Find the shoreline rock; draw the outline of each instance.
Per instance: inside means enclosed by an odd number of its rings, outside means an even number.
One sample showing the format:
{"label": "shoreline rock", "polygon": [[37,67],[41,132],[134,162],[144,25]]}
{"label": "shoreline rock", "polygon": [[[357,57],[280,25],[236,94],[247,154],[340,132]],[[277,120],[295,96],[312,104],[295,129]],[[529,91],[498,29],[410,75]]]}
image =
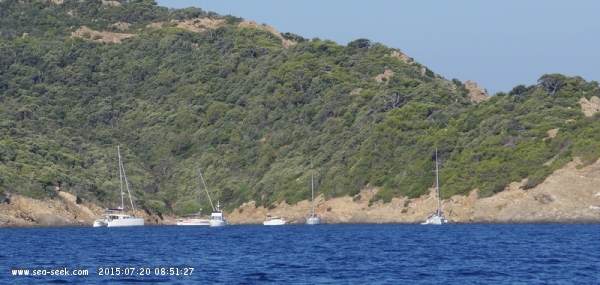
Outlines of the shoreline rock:
{"label": "shoreline rock", "polygon": [[[442,200],[442,210],[450,223],[491,224],[592,223],[600,223],[600,185],[596,185],[600,178],[600,160],[593,164],[579,169],[580,161],[576,158],[561,169],[557,170],[542,183],[535,188],[524,190],[519,188],[527,181],[513,182],[503,191],[489,197],[481,198],[477,196],[477,189],[471,191],[468,196],[455,196]],[[356,197],[339,197],[326,200],[321,194],[315,198],[315,212],[321,216],[324,224],[417,224],[424,221],[428,213],[436,209],[435,188],[430,189],[430,193],[414,199],[402,198],[393,198],[390,203],[376,202],[369,206],[369,202],[379,189],[363,189]],[[17,195],[8,195],[9,202],[0,204],[0,228],[11,227],[44,227],[89,226],[104,212],[101,207],[85,201],[78,204],[75,196],[60,191],[57,199],[37,200]],[[246,225],[261,224],[267,214],[282,216],[291,224],[304,224],[304,218],[311,210],[311,202],[306,200],[293,205],[282,202],[273,209],[256,206],[254,200],[246,203],[224,216],[230,225]],[[160,216],[142,211],[137,215],[146,218],[146,225],[175,225],[177,217],[164,215]]]}

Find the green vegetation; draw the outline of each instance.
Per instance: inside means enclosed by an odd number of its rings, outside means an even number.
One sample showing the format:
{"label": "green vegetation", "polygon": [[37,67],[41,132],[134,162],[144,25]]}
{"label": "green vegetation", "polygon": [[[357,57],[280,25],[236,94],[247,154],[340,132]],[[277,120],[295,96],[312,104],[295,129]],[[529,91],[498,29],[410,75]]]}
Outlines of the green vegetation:
{"label": "green vegetation", "polygon": [[[499,93],[483,103],[472,104],[460,80],[446,80],[416,62],[408,63],[390,55],[396,50],[362,38],[343,46],[328,40],[309,40],[286,32],[282,36],[297,43],[285,48],[280,38],[262,29],[238,26],[242,19],[194,9],[167,9],[147,0],[122,2],[117,6],[105,5],[100,1],[67,0],[63,2],[2,0],[0,6],[0,190],[38,198],[55,197],[57,188],[104,205],[116,203],[119,184],[116,149],[119,144],[137,204],[150,212],[186,214],[210,208],[205,197],[200,205],[196,202],[199,194],[195,164],[199,164],[212,197],[231,209],[251,199],[268,208],[282,201],[292,204],[310,197],[310,163],[315,164],[315,190],[327,199],[347,195],[355,196],[366,187],[382,187],[373,201],[425,194],[435,183],[435,148],[440,152],[442,197],[467,193],[476,188],[483,197],[503,190],[510,182],[528,179],[524,189],[533,187],[577,156],[587,165],[600,158],[600,116],[585,117],[578,100],[600,95],[598,82],[556,74],[542,75],[537,85],[516,87],[508,93]],[[104,43],[101,36],[70,37],[82,25],[99,32],[119,32],[136,34],[117,43]],[[199,18],[223,19],[223,25],[196,33],[179,27],[173,22]],[[116,23],[129,23],[125,31],[116,28]],[[377,82],[374,77],[387,71],[388,76]],[[547,132],[559,128],[558,134],[551,139]],[[157,28],[148,26],[152,23],[163,23]]]}

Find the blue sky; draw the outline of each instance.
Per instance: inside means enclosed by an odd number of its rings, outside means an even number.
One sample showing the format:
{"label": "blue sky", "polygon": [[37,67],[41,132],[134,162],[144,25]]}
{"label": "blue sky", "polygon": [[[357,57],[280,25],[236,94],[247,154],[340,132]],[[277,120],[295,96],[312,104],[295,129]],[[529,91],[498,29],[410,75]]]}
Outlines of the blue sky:
{"label": "blue sky", "polygon": [[588,81],[600,81],[600,1],[516,0],[458,0],[450,1],[416,0],[407,1],[391,0],[355,1],[350,0],[157,0],[158,5],[173,8],[195,7],[225,15],[231,15],[271,26],[280,32],[291,32],[308,39],[319,38],[323,40],[328,39],[342,45],[360,38],[364,38],[395,48],[447,79],[472,80],[492,94],[502,91],[507,92],[519,84],[534,85],[543,74],[560,73],[569,76],[580,76]]}

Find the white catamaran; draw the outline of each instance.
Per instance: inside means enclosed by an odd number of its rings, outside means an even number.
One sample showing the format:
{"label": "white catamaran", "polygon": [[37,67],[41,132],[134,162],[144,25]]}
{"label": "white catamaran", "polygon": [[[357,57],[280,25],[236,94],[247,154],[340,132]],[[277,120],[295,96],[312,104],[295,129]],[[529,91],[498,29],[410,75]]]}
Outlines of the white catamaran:
{"label": "white catamaran", "polygon": [[309,225],[317,225],[321,224],[321,220],[320,216],[315,213],[314,208],[314,173],[313,168],[311,162],[311,184],[312,200],[311,213],[306,216],[306,224]]}
{"label": "white catamaran", "polygon": [[438,201],[437,209],[436,211],[429,213],[429,215],[427,219],[424,223],[420,223],[423,225],[441,225],[448,222],[444,216],[441,210],[440,192],[439,183],[439,170],[437,152],[437,148],[436,150],[436,173],[437,203]]}
{"label": "white catamaran", "polygon": [[[102,218],[95,220],[93,227],[116,227],[139,226],[144,226],[144,219],[136,217],[136,208],[131,196],[131,194],[125,172],[120,153],[120,146],[118,146],[118,158],[119,162],[120,182],[121,207],[117,208],[110,208],[106,209],[106,213],[102,214]],[[124,200],[123,181],[125,183],[131,204],[134,215],[129,215],[125,213],[124,206]]]}

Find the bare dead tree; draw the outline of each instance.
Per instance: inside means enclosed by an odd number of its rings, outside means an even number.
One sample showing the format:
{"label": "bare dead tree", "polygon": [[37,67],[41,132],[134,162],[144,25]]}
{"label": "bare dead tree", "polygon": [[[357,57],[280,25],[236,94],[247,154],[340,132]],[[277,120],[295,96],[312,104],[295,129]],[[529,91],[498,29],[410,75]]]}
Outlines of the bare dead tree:
{"label": "bare dead tree", "polygon": [[395,92],[385,96],[383,96],[379,98],[382,104],[381,106],[383,110],[384,111],[388,111],[395,108],[402,106],[406,101],[406,99],[396,92]]}

